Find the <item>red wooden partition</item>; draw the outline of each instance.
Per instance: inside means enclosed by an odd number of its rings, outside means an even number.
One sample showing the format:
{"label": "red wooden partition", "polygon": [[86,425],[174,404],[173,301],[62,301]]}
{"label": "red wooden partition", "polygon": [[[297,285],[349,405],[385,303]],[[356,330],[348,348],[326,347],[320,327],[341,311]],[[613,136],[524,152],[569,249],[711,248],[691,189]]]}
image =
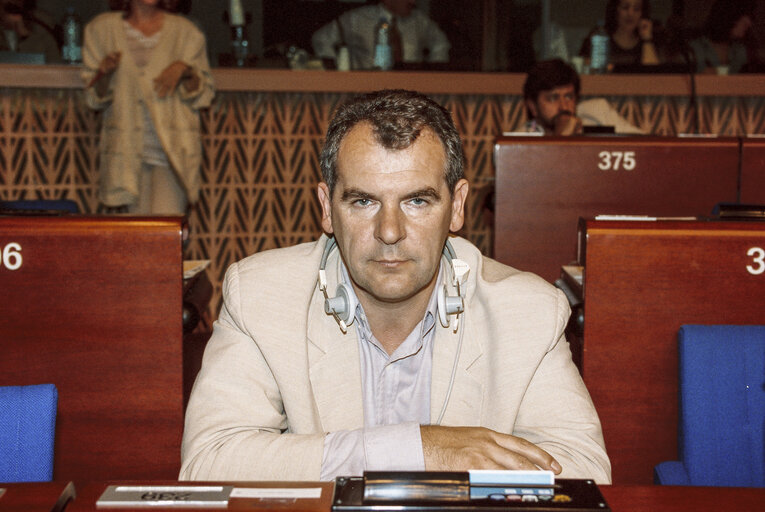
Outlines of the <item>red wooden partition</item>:
{"label": "red wooden partition", "polygon": [[694,139],[667,137],[500,137],[495,144],[496,195],[494,258],[522,270],[531,271],[551,281],[558,277],[561,266],[576,259],[576,232],[578,217],[593,217],[600,214],[620,214],[662,216],[686,216],[709,215],[717,202],[736,202],[739,158],[739,141],[735,138]]}
{"label": "red wooden partition", "polygon": [[740,201],[745,204],[754,204],[765,205],[765,138],[743,138],[742,143],[741,170],[741,196]]}
{"label": "red wooden partition", "polygon": [[612,462],[613,482],[620,484],[652,484],[653,466],[662,461],[677,459],[678,384],[677,331],[682,324],[765,324],[765,222],[690,221],[686,222],[619,222],[585,221],[580,228],[581,248],[580,262],[584,267],[584,335],[582,365],[583,377],[601,419],[607,450]]}
{"label": "red wooden partition", "polygon": [[79,481],[108,478],[177,478],[180,462],[180,443],[183,425],[182,308],[182,218],[133,218],[68,216],[62,217],[0,217],[0,289],[2,297],[0,320],[0,385],[17,385],[50,382],[58,386],[59,398],[55,445],[54,479]]}

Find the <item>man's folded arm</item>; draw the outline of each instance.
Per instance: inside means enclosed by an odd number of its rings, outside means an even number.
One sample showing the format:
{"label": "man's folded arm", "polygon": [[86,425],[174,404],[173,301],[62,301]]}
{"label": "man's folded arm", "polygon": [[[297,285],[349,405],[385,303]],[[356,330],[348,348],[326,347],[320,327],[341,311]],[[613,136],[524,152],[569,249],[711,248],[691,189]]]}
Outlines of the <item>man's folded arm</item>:
{"label": "man's folded arm", "polygon": [[287,418],[278,385],[259,347],[247,333],[240,306],[238,273],[235,266],[226,274],[223,293],[225,300],[211,338],[206,347],[202,365],[187,407],[182,449],[182,463],[180,479],[211,480],[319,480],[325,433],[318,427],[306,430],[306,434],[289,433]]}
{"label": "man's folded arm", "polygon": [[360,475],[366,470],[423,471],[425,467],[420,434],[420,425],[414,422],[380,426],[334,432],[327,435],[324,448],[324,459],[322,465],[321,480],[332,480],[337,476]]}
{"label": "man's folded arm", "polygon": [[559,293],[559,318],[558,337],[553,343],[537,369],[525,395],[518,414],[513,434],[529,441],[551,454],[562,466],[561,478],[592,478],[599,483],[611,483],[610,462],[606,453],[599,419],[588,392],[576,368],[571,361],[571,353],[563,331],[568,314],[568,308],[561,293]]}

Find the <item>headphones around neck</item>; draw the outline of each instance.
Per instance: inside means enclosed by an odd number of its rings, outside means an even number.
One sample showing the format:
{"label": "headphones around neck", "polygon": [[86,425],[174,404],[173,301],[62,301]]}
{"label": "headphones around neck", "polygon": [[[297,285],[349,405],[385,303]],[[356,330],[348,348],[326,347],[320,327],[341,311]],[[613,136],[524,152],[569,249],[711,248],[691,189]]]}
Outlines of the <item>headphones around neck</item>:
{"label": "headphones around neck", "polygon": [[[448,296],[446,283],[438,290],[437,301],[437,307],[439,319],[443,327],[449,327],[450,323],[449,315],[457,315],[454,327],[454,332],[458,331],[460,314],[464,312],[464,302],[466,283],[470,269],[467,263],[457,258],[454,249],[447,239],[443,251],[443,255],[450,264],[452,285],[457,289],[458,296]],[[358,302],[355,295],[345,283],[339,282],[334,297],[329,297],[327,292],[326,265],[330,252],[337,246],[335,238],[331,236],[324,249],[321,260],[318,279],[320,288],[325,298],[324,309],[326,314],[333,316],[338,323],[343,333],[347,332],[348,326],[352,324],[355,318],[355,312]]]}

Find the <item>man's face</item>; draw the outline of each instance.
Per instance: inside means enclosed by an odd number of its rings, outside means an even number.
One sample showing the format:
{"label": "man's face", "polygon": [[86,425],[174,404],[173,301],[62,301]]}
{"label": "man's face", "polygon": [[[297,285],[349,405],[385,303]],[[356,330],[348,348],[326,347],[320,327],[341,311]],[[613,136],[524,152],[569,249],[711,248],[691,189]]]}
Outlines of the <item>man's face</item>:
{"label": "man's face", "polygon": [[536,101],[527,100],[526,104],[534,119],[544,127],[547,131],[553,131],[555,123],[555,118],[562,113],[575,114],[577,99],[573,83],[540,92]]}
{"label": "man's face", "polygon": [[752,20],[750,16],[746,15],[740,17],[731,29],[730,38],[735,41],[744,39],[744,38],[752,25]]}
{"label": "man's face", "polygon": [[23,16],[22,0],[0,0],[0,19],[2,19],[2,26],[7,29],[13,30],[15,27],[23,22]]}
{"label": "man's face", "polygon": [[399,17],[405,17],[409,16],[416,5],[416,0],[382,0],[382,3],[388,11],[395,15]]}
{"label": "man's face", "polygon": [[340,144],[337,159],[337,181],[331,198],[326,183],[320,183],[318,193],[322,208],[322,227],[328,233],[333,233],[351,278],[356,293],[364,307],[384,307],[430,296],[434,285],[445,240],[450,230],[455,231],[461,228],[464,220],[464,202],[468,189],[467,180],[460,180],[451,196],[445,178],[446,158],[443,146],[435,134],[426,129],[410,147],[402,150],[389,150],[376,143],[370,124],[362,122],[351,129]]}

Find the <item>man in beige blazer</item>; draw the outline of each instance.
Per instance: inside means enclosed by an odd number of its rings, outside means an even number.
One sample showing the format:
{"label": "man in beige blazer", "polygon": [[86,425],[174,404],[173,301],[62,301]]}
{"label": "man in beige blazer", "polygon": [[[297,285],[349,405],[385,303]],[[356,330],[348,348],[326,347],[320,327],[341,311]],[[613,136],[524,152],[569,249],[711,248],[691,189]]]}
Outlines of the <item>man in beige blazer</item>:
{"label": "man in beige blazer", "polygon": [[563,332],[570,312],[563,294],[538,277],[487,259],[468,241],[448,234],[462,228],[468,184],[463,175],[464,152],[449,113],[430,99],[409,91],[383,91],[357,98],[340,108],[330,123],[321,158],[323,181],[317,186],[325,235],[315,242],[253,255],[229,267],[223,286],[224,302],[187,407],[180,479],[215,480],[318,480],[370,470],[459,470],[485,468],[546,469],[565,477],[610,482],[610,469],[598,417],[572,358]]}

